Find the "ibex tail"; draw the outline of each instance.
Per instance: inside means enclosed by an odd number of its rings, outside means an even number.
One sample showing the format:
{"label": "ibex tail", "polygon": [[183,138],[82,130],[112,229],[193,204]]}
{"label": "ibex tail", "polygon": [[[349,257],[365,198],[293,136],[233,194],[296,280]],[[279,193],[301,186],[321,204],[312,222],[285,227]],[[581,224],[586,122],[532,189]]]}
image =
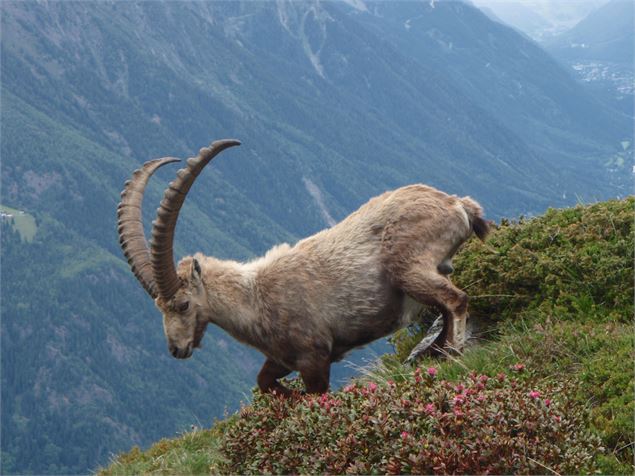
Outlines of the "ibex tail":
{"label": "ibex tail", "polygon": [[481,240],[484,240],[490,230],[490,223],[483,218],[483,209],[476,201],[469,197],[462,197],[461,199],[462,205],[467,214],[473,231]]}

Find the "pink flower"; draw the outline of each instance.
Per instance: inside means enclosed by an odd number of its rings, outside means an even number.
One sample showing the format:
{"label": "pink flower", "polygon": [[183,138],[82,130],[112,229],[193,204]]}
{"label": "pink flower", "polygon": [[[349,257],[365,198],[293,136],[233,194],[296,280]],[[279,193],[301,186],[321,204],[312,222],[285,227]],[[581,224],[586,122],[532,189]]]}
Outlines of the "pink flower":
{"label": "pink flower", "polygon": [[525,365],[522,363],[517,363],[512,367],[513,369],[514,370],[518,372],[522,372],[525,368]]}
{"label": "pink flower", "polygon": [[498,381],[502,382],[506,379],[506,375],[503,373],[499,373],[497,376]]}
{"label": "pink flower", "polygon": [[464,414],[460,409],[456,408],[453,411],[455,416],[458,417],[462,417]]}
{"label": "pink flower", "polygon": [[421,369],[418,367],[417,367],[414,372],[414,376],[417,377],[417,376],[421,376]]}
{"label": "pink flower", "polygon": [[347,393],[353,392],[356,388],[357,388],[355,384],[350,384],[345,387],[344,387],[343,391]]}
{"label": "pink flower", "polygon": [[409,434],[408,432],[404,431],[401,434],[401,438],[405,440],[406,439],[408,438]]}
{"label": "pink flower", "polygon": [[560,422],[561,421],[561,417],[559,415],[555,415],[554,418],[557,422]]}
{"label": "pink flower", "polygon": [[434,367],[430,367],[427,369],[427,373],[430,377],[434,378],[437,374],[438,372],[436,368]]}
{"label": "pink flower", "polygon": [[490,378],[486,375],[480,375],[479,378],[480,383],[485,384],[489,379]]}
{"label": "pink flower", "polygon": [[465,388],[463,384],[459,384],[455,387],[455,391],[458,393],[462,393]]}
{"label": "pink flower", "polygon": [[370,392],[374,392],[377,388],[377,384],[373,382],[369,382],[371,383],[368,383],[367,387]]}
{"label": "pink flower", "polygon": [[551,404],[551,400],[549,399],[545,399],[544,402],[547,407],[549,407]]}
{"label": "pink flower", "polygon": [[480,403],[481,402],[485,400],[485,396],[483,394],[479,394],[477,397],[477,399]]}
{"label": "pink flower", "polygon": [[434,404],[432,403],[428,403],[430,404],[426,404],[424,408],[424,412],[429,415],[431,415],[435,413],[436,409]]}
{"label": "pink flower", "polygon": [[458,404],[459,405],[465,402],[465,396],[462,394],[458,394],[460,395],[456,395],[453,399],[454,404]]}
{"label": "pink flower", "polygon": [[541,393],[538,391],[537,391],[533,390],[535,391],[530,391],[528,395],[529,395],[529,397],[536,399],[540,397]]}

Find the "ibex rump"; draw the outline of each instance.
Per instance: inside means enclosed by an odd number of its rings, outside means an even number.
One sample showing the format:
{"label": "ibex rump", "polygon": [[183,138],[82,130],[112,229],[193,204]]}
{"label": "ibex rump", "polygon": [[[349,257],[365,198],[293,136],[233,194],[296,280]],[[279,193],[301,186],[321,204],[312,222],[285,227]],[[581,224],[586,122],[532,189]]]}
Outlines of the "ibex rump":
{"label": "ibex rump", "polygon": [[467,295],[452,284],[446,275],[451,269],[451,258],[474,231],[482,240],[489,231],[480,206],[468,197],[458,198],[424,185],[411,185],[375,197],[338,224],[290,246],[285,244],[274,247],[265,256],[247,263],[220,260],[199,254],[185,258],[174,268],[172,244],[179,211],[192,184],[205,165],[222,150],[240,143],[234,140],[215,141],[187,163],[167,189],[153,225],[151,247],[147,248],[141,221],[141,203],[146,183],[157,168],[178,159],[166,158],[147,162],[126,184],[118,210],[120,242],[134,274],[155,301],[162,314],[170,352],[177,358],[188,358],[200,343],[208,323],[216,324],[239,340],[260,350],[267,358],[258,376],[260,390],[289,393],[277,380],[295,370],[299,371],[309,393],[320,393],[328,391],[330,365],[352,349],[366,344],[410,324],[425,304],[438,306],[444,315],[444,327],[434,346],[461,348],[464,340],[467,311]]}

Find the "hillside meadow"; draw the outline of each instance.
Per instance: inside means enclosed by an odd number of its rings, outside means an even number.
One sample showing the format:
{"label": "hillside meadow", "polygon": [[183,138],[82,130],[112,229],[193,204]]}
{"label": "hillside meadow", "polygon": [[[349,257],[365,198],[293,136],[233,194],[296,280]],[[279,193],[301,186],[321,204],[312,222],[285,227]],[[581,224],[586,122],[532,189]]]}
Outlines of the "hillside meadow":
{"label": "hillside meadow", "polygon": [[[462,355],[422,359],[414,366],[401,364],[424,334],[422,327],[403,330],[392,337],[395,353],[385,355],[376,365],[344,387],[320,396],[298,396],[286,400],[254,391],[252,402],[245,403],[238,413],[173,439],[163,439],[144,452],[137,447],[115,458],[109,466],[98,471],[101,475],[148,474],[286,474],[290,473],[387,474],[485,474],[633,474],[634,354],[633,311],[633,209],[635,199],[631,198],[547,212],[541,217],[501,222],[485,244],[472,239],[456,257],[454,281],[471,294],[471,319],[482,321],[479,333]],[[288,383],[298,389],[302,386],[293,380]]]}

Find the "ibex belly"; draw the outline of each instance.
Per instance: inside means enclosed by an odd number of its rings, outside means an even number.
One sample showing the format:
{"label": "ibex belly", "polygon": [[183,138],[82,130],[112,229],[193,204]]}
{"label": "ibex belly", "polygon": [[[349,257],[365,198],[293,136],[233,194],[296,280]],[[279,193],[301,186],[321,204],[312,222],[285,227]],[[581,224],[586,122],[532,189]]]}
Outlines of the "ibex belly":
{"label": "ibex belly", "polygon": [[347,321],[348,325],[335,334],[331,353],[332,361],[339,361],[352,349],[364,346],[376,340],[387,336],[400,329],[409,325],[417,317],[423,306],[399,290],[391,290],[392,296],[386,301],[386,305],[374,313],[357,315]]}

